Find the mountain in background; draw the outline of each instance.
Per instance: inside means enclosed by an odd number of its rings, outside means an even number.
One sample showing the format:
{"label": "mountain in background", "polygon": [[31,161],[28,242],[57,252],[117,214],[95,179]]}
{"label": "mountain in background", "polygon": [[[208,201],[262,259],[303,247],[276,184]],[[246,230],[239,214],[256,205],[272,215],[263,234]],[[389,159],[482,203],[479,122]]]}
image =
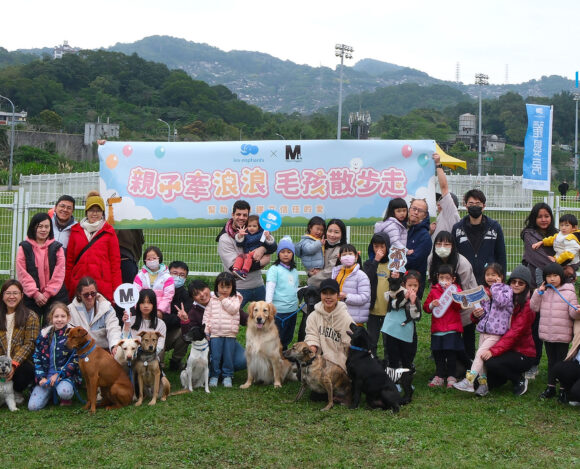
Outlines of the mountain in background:
{"label": "mountain in background", "polygon": [[[282,60],[265,53],[235,50],[226,52],[206,44],[198,43],[168,36],[151,36],[132,43],[118,43],[105,50],[120,52],[129,55],[136,54],[144,59],[162,63],[173,69],[182,69],[192,77],[212,85],[220,84],[227,87],[241,99],[266,111],[307,114],[337,108],[339,81],[339,69],[334,70],[327,67],[312,67]],[[473,84],[464,84],[436,79],[419,70],[366,58],[359,61],[353,66],[344,66],[343,95],[345,99],[344,111],[369,110],[374,118],[387,114],[403,115],[415,108],[428,107],[439,109],[464,101],[470,101],[478,97],[479,87]],[[520,84],[483,86],[482,92],[483,98],[496,98],[510,91],[525,97],[532,96],[548,97],[573,87],[573,81],[559,76],[550,76]],[[26,63],[32,53],[41,56],[47,53],[52,54],[52,49],[45,48],[21,50],[9,54],[25,54],[18,58]],[[0,67],[7,65],[3,59],[3,51],[0,47]]]}

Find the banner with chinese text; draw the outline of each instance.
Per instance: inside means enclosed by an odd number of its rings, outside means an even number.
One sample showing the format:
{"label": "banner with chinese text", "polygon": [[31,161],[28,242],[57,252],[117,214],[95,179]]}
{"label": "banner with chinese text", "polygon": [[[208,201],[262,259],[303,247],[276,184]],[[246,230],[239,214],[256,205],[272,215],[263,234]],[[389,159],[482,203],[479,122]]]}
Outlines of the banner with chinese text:
{"label": "banner with chinese text", "polygon": [[553,108],[550,106],[530,104],[526,104],[528,120],[528,127],[524,142],[523,178],[521,186],[525,189],[531,189],[549,191],[551,182],[551,154],[552,132],[552,118]]}
{"label": "banner with chinese text", "polygon": [[229,217],[234,200],[245,199],[252,205],[252,213],[259,214],[268,209],[280,211],[285,225],[304,225],[314,214],[325,218],[338,217],[351,224],[370,224],[381,218],[390,198],[427,198],[434,209],[434,164],[431,156],[435,150],[435,142],[431,140],[407,141],[385,140],[310,140],[283,141],[171,143],[149,142],[107,142],[99,148],[101,193],[112,208],[116,228],[220,225]]}

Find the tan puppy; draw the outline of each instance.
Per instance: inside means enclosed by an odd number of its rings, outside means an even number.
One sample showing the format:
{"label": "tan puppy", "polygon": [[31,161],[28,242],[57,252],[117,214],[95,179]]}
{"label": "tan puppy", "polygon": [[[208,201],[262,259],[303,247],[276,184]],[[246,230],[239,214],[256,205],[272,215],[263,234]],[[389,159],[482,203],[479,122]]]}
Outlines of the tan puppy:
{"label": "tan puppy", "polygon": [[132,371],[129,365],[136,358],[137,354],[140,344],[140,337],[135,339],[124,339],[119,342],[116,350],[115,359],[123,368],[130,378]]}
{"label": "tan puppy", "polygon": [[103,399],[102,403],[108,410],[129,405],[133,397],[133,386],[120,364],[116,362],[109,352],[95,345],[95,341],[83,327],[74,327],[69,332],[66,344],[68,348],[75,349],[78,356],[80,369],[87,388],[87,402],[83,409],[87,409],[92,413],[96,412],[97,388],[100,388]]}
{"label": "tan puppy", "polygon": [[137,380],[138,386],[138,398],[135,406],[141,406],[145,394],[151,395],[151,400],[148,405],[155,405],[158,397],[163,401],[165,401],[170,392],[170,384],[167,378],[161,375],[161,368],[157,352],[157,344],[161,333],[157,331],[143,331],[138,334],[141,338],[141,351],[137,357],[133,365],[134,375]]}
{"label": "tan puppy", "polygon": [[282,348],[274,318],[276,313],[275,306],[264,301],[251,302],[248,309],[249,315],[246,333],[246,348],[245,353],[247,364],[247,381],[240,388],[245,389],[249,387],[255,382],[261,382],[265,384],[273,384],[278,389],[287,378],[297,380],[292,370],[291,363],[284,359],[281,352]]}
{"label": "tan puppy", "polygon": [[345,371],[339,366],[323,358],[323,356],[312,351],[306,342],[299,342],[294,344],[291,348],[283,352],[283,355],[291,361],[296,363],[300,367],[302,385],[295,399],[295,402],[299,400],[307,387],[318,393],[327,393],[328,397],[328,401],[327,406],[320,410],[326,411],[332,408],[335,401],[339,402],[346,405],[350,405],[352,397],[352,392],[351,381]]}

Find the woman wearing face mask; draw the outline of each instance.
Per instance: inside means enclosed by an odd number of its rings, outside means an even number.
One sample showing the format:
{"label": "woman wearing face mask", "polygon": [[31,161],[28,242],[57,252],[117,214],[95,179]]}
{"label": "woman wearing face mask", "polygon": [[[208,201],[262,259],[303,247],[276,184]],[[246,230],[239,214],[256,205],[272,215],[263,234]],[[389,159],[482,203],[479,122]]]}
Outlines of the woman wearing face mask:
{"label": "woman wearing face mask", "polygon": [[120,267],[120,253],[118,239],[113,227],[105,219],[105,204],[103,198],[95,191],[91,191],[87,196],[85,205],[86,209],[86,216],[79,223],[72,226],[66,254],[66,263],[65,284],[71,300],[72,300],[80,279],[86,276],[90,276],[98,283],[100,292],[108,301],[112,302],[115,289],[122,283],[122,279]]}
{"label": "woman wearing face mask", "polygon": [[308,272],[309,277],[308,281],[308,285],[319,289],[322,280],[331,279],[332,270],[336,265],[340,249],[346,242],[346,227],[343,221],[339,219],[331,219],[327,224],[324,239],[324,266],[322,270],[314,269]]}
{"label": "woman wearing face mask", "polygon": [[340,249],[337,265],[332,269],[332,278],[338,282],[340,289],[339,296],[339,300],[344,301],[348,311],[354,322],[361,326],[368,322],[371,292],[369,277],[364,273],[358,252],[354,246],[350,244],[345,244]]}
{"label": "woman wearing face mask", "polygon": [[[440,265],[446,264],[451,266],[457,283],[464,291],[478,286],[473,271],[471,263],[462,255],[458,252],[452,234],[446,231],[440,231],[435,238],[432,252],[428,258],[428,269],[429,275],[432,285],[437,284],[437,273]],[[468,360],[472,360],[475,356],[475,329],[476,325],[472,323],[470,317],[472,308],[461,310],[461,319],[463,327],[463,338],[466,357],[461,354],[458,358],[467,366],[471,365]]]}
{"label": "woman wearing face mask", "polygon": [[170,309],[172,300],[175,293],[175,281],[169,270],[163,263],[163,256],[161,250],[155,246],[150,246],[145,249],[143,257],[144,265],[135,278],[134,283],[138,290],[145,289],[151,289],[155,292],[157,300],[157,311],[158,317],[163,319],[165,315],[169,315],[172,313]]}

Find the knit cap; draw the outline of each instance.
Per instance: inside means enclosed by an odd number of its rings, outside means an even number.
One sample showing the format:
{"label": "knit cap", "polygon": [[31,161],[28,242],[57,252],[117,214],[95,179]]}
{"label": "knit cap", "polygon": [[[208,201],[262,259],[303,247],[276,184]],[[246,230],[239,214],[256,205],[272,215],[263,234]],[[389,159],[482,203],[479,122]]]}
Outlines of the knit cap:
{"label": "knit cap", "polygon": [[286,236],[282,238],[278,244],[277,250],[277,254],[279,254],[281,250],[285,249],[289,249],[294,255],[295,253],[295,249],[294,244],[292,241],[291,237],[287,236]]}
{"label": "knit cap", "polygon": [[528,286],[530,286],[532,280],[530,271],[527,266],[519,265],[515,267],[511,273],[510,277],[510,281],[513,279],[520,279],[526,282]]}

